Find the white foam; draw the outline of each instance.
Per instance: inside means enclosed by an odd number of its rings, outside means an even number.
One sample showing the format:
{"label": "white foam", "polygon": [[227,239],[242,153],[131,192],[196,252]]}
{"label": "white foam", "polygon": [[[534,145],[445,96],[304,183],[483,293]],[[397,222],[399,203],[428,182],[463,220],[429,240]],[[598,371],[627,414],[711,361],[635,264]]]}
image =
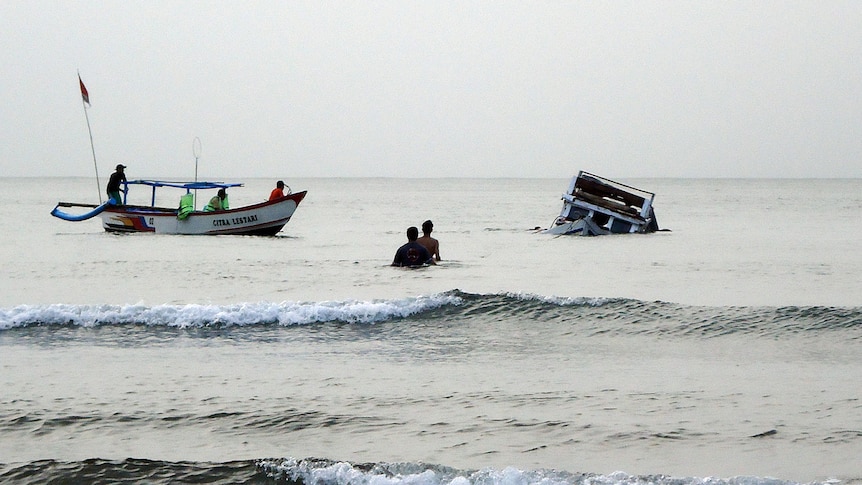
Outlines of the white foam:
{"label": "white foam", "polygon": [[539,301],[560,306],[588,306],[599,307],[615,300],[611,298],[589,297],[574,297],[548,296],[522,292],[506,292],[505,296],[525,301]]}
{"label": "white foam", "polygon": [[507,467],[501,470],[487,468],[479,471],[461,471],[419,463],[393,465],[381,464],[369,470],[358,469],[346,462],[326,463],[286,458],[282,460],[266,460],[259,462],[258,466],[271,476],[293,482],[322,485],[470,485],[474,484],[489,485],[791,485],[797,483],[766,477],[740,477],[724,478],[674,477],[662,475],[636,476],[619,471],[606,475],[561,472],[552,470],[522,470],[512,467]]}
{"label": "white foam", "polygon": [[7,309],[0,309],[0,330],[35,325],[74,325],[86,327],[114,324],[135,324],[180,327],[198,327],[215,324],[230,326],[238,326],[264,324],[297,325],[336,321],[351,323],[371,323],[405,317],[448,305],[460,305],[463,301],[460,297],[447,293],[389,300],[360,301],[356,300],[311,302],[262,302],[225,305],[161,305],[150,307],[142,304],[130,305],[71,305],[63,304],[41,305],[21,305]]}
{"label": "white foam", "polygon": [[[502,471],[484,470],[479,472],[451,473],[442,473],[421,464],[402,466],[404,470],[400,473],[391,473],[382,469],[367,471],[357,469],[347,462],[340,462],[321,467],[317,467],[289,458],[280,463],[262,463],[261,465],[275,476],[295,482],[337,485],[468,485],[474,483],[509,485],[521,485],[526,483],[522,472],[513,468],[508,468]],[[542,481],[549,485],[553,482]]]}

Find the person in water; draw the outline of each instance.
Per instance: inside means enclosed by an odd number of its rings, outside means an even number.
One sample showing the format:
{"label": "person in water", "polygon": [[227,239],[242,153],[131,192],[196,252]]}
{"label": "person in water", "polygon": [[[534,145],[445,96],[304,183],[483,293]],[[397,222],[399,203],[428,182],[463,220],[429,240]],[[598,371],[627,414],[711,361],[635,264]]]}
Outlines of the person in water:
{"label": "person in water", "polygon": [[285,196],[283,189],[284,189],[285,185],[283,181],[279,180],[276,185],[276,188],[272,190],[269,199],[270,201],[281,198]]}
{"label": "person in water", "polygon": [[202,209],[205,211],[209,211],[228,210],[228,204],[226,191],[224,188],[220,188],[216,196],[212,197],[205,207]]}
{"label": "person in water", "polygon": [[421,266],[427,264],[435,264],[434,260],[429,252],[422,245],[417,242],[418,234],[418,229],[414,226],[407,228],[407,234],[408,242],[400,247],[397,251],[391,266],[401,266],[412,267]]}
{"label": "person in water", "polygon": [[439,250],[439,243],[437,239],[430,236],[433,229],[433,224],[431,220],[426,220],[422,225],[423,236],[417,239],[417,242],[423,246],[434,257],[435,261],[441,261]]}
{"label": "person in water", "polygon": [[107,186],[107,193],[109,200],[113,201],[114,205],[122,205],[122,199],[120,195],[120,184],[127,181],[124,172],[125,166],[121,164],[118,164],[114,173],[110,177]]}

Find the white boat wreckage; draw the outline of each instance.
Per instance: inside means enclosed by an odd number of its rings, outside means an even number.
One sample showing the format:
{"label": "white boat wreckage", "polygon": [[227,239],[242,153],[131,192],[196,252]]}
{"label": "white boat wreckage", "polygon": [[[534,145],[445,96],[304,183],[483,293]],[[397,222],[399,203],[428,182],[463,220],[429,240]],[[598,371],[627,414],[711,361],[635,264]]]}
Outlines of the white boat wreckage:
{"label": "white boat wreckage", "polygon": [[580,235],[587,236],[630,233],[651,233],[659,230],[653,206],[655,194],[639,189],[581,170],[578,175],[572,178],[567,193],[562,195],[563,205],[560,214],[549,228],[541,232],[556,235]]}

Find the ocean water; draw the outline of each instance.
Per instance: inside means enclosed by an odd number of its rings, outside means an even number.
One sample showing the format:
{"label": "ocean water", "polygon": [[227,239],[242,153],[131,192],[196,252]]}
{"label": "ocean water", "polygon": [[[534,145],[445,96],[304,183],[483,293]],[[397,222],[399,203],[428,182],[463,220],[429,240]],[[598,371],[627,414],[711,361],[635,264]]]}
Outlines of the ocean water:
{"label": "ocean water", "polygon": [[[549,225],[558,214],[567,179],[285,179],[292,189],[309,191],[293,218],[278,237],[116,235],[105,233],[97,220],[72,223],[48,215],[57,201],[94,202],[99,199],[93,179],[0,179],[0,483],[300,483],[308,485],[713,484],[862,483],[862,228],[862,180],[621,180],[656,193],[658,223],[669,232],[588,238],[546,236],[533,229]],[[388,266],[408,227],[433,219],[443,261],[439,266],[412,270]],[[230,193],[234,207],[266,198],[274,181],[254,179]]]}

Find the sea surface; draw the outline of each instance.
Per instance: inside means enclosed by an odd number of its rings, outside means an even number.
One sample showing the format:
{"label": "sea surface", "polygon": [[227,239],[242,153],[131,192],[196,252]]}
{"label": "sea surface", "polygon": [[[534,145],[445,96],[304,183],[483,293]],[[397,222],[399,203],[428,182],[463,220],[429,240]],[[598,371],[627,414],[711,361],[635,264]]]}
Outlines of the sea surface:
{"label": "sea surface", "polygon": [[[309,193],[278,237],[117,235],[104,232],[98,219],[67,223],[48,214],[58,201],[98,203],[98,186],[92,178],[0,178],[0,483],[285,483],[311,485],[661,485],[778,485],[798,483],[860,484],[862,473],[862,180],[620,179],[656,194],[655,206],[662,233],[588,238],[540,234],[558,215],[568,179],[291,179],[281,175],[293,190]],[[417,226],[431,218],[443,260],[438,266],[411,270],[388,266],[409,225]],[[234,207],[266,199],[276,180],[253,179],[228,192]],[[176,205],[180,194],[167,192],[162,205]]]}

